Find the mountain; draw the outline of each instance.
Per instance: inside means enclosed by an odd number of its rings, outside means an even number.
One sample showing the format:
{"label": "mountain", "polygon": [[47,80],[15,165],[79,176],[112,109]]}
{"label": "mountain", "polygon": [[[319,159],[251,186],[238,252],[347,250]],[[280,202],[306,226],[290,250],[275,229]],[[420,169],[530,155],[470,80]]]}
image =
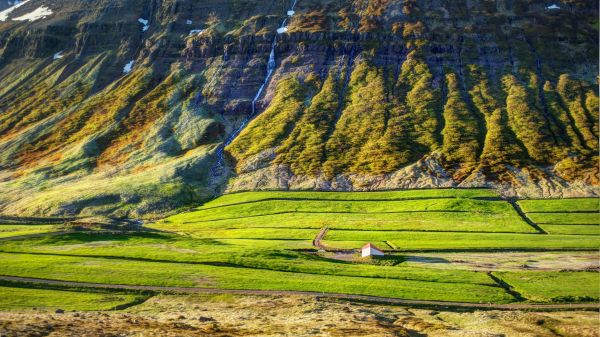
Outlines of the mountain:
{"label": "mountain", "polygon": [[223,0],[24,0],[16,3],[0,1],[0,104],[0,206],[0,213],[11,215],[104,215],[153,218],[226,192],[262,189],[364,190],[406,188],[488,186],[508,197],[591,196],[600,194],[598,164],[598,2],[582,0],[543,1],[525,0],[315,0],[281,1]]}

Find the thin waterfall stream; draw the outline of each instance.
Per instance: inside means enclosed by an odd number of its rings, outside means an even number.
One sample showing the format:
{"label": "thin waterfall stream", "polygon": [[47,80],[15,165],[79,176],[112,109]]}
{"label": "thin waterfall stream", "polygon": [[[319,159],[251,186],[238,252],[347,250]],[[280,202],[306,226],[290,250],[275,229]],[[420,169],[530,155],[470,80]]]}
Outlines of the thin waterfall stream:
{"label": "thin waterfall stream", "polygon": [[287,32],[287,26],[286,26],[288,18],[294,15],[297,2],[297,0],[294,0],[291,7],[287,12],[286,18],[282,22],[279,27],[271,45],[271,49],[267,65],[267,69],[265,77],[251,103],[251,112],[245,117],[241,123],[228,137],[223,144],[219,146],[216,153],[217,157],[217,161],[211,169],[211,173],[213,177],[221,176],[224,160],[224,148],[230,144],[241,132],[256,114],[256,104],[262,95],[270,80],[272,75],[276,68],[276,53],[275,53],[278,42],[277,35]]}

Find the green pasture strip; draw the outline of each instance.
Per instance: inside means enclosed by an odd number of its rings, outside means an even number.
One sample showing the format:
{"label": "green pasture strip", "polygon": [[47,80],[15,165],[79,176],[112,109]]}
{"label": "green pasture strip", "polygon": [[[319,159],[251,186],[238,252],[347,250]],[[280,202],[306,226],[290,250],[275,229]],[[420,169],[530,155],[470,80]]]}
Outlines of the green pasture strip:
{"label": "green pasture strip", "polygon": [[530,300],[540,302],[566,302],[589,301],[597,302],[600,298],[600,273],[596,272],[571,272],[520,271],[516,272],[494,272],[494,274],[509,284],[517,291]]}
{"label": "green pasture strip", "polygon": [[190,286],[227,289],[290,290],[357,294],[412,299],[475,302],[506,303],[515,300],[498,287],[474,284],[429,282],[392,279],[306,274],[244,268],[237,268],[217,266],[131,261],[122,261],[110,259],[55,256],[41,256],[22,254],[10,254],[0,253],[3,275],[113,284],[172,286]]}
{"label": "green pasture strip", "polygon": [[530,226],[514,211],[504,213],[442,212],[373,213],[366,214],[356,213],[290,213],[213,221],[194,221],[192,217],[185,222],[177,221],[161,221],[147,226],[160,230],[192,234],[197,231],[202,231],[206,229],[239,228],[281,227],[290,228],[310,228],[319,229],[326,226],[332,229],[379,230],[414,230],[447,231],[496,232],[511,232],[532,233],[537,232]]}
{"label": "green pasture strip", "polygon": [[243,228],[241,229],[208,229],[201,231],[196,231],[192,233],[192,236],[196,238],[209,239],[237,239],[265,239],[288,240],[312,240],[318,234],[319,230],[317,229],[304,229],[270,228]]}
{"label": "green pasture strip", "polygon": [[89,256],[126,258],[165,261],[198,263],[211,262],[226,262],[233,256],[247,253],[255,250],[274,249],[308,249],[312,248],[311,240],[302,241],[298,240],[230,240],[226,242],[210,239],[200,239],[169,234],[150,233],[124,234],[119,235],[109,234],[74,233],[57,236],[51,236],[31,238],[12,241],[0,242],[0,251],[7,252]]}
{"label": "green pasture strip", "polygon": [[312,274],[348,276],[391,279],[399,279],[448,283],[457,283],[480,284],[493,286],[497,284],[489,276],[481,272],[461,270],[449,270],[408,266],[401,264],[394,266],[377,265],[347,262],[337,261],[314,255],[287,251],[271,251],[269,252],[257,252],[253,255],[236,256],[228,260],[232,263],[250,268],[254,268]]}
{"label": "green pasture strip", "polygon": [[581,235],[600,235],[600,225],[557,225],[543,224],[539,226],[543,229],[550,234],[558,234]]}
{"label": "green pasture strip", "polygon": [[423,250],[450,249],[454,250],[485,249],[504,249],[508,248],[541,249],[573,248],[578,249],[596,249],[600,247],[600,236],[590,235],[558,235],[491,233],[414,232],[354,231],[349,231],[329,230],[324,239],[324,244],[332,248],[352,249],[360,248],[365,242],[388,241],[399,250]]}
{"label": "green pasture strip", "polygon": [[166,219],[165,221],[179,223],[242,218],[255,216],[261,216],[273,214],[301,212],[308,213],[376,213],[445,211],[480,213],[509,214],[515,212],[511,205],[505,201],[493,201],[457,198],[450,199],[436,199],[393,201],[334,201],[276,200],[258,201],[253,203],[241,204],[210,209],[201,210],[175,215]]}
{"label": "green pasture strip", "polygon": [[6,238],[16,236],[46,233],[58,230],[56,225],[37,225],[15,224],[0,224],[0,238]]}
{"label": "green pasture strip", "polygon": [[570,225],[568,224],[581,225],[600,225],[600,213],[528,213],[527,216],[533,221],[539,224]]}
{"label": "green pasture strip", "polygon": [[363,192],[327,192],[305,191],[269,191],[245,192],[226,194],[208,202],[198,208],[199,209],[264,200],[273,199],[296,199],[303,200],[308,199],[331,200],[398,200],[415,199],[438,198],[495,198],[499,197],[497,193],[490,189],[426,189],[422,190],[383,191]]}
{"label": "green pasture strip", "polygon": [[577,198],[575,199],[546,199],[524,200],[519,200],[518,203],[525,212],[566,212],[564,213],[573,212],[600,212],[600,198]]}
{"label": "green pasture strip", "polygon": [[113,292],[102,293],[58,290],[36,289],[0,286],[0,310],[31,309],[31,308],[44,309],[57,309],[82,311],[91,310],[109,310],[130,303],[138,301],[143,298],[141,295],[121,294]]}
{"label": "green pasture strip", "polygon": [[470,272],[441,272],[435,269],[428,269],[399,266],[379,266],[363,264],[355,264],[327,259],[310,254],[283,250],[290,249],[311,248],[311,243],[279,240],[254,240],[236,239],[213,241],[205,241],[190,239],[175,240],[167,236],[162,244],[156,244],[161,241],[155,237],[140,237],[130,236],[130,239],[116,238],[111,242],[111,237],[77,234],[69,234],[62,237],[43,239],[39,238],[7,243],[0,245],[0,252],[47,254],[73,256],[106,257],[137,260],[170,261],[184,263],[210,263],[233,264],[250,268],[266,269],[316,274],[404,279],[425,281],[484,284],[493,285],[493,281],[485,274]]}

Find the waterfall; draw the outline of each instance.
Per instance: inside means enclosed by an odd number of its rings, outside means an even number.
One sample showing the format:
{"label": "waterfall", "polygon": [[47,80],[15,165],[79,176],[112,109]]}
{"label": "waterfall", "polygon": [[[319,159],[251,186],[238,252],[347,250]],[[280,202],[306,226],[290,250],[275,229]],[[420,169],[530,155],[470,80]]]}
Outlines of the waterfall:
{"label": "waterfall", "polygon": [[266,76],[264,80],[252,101],[252,106],[251,113],[249,116],[250,118],[254,116],[256,112],[256,103],[259,99],[268,83],[272,74],[276,67],[275,53],[275,49],[277,44],[277,38],[275,37],[274,41],[273,41],[268,61],[267,68]]}
{"label": "waterfall", "polygon": [[278,43],[277,36],[279,34],[287,32],[287,26],[286,26],[288,18],[294,15],[297,2],[297,0],[294,0],[291,7],[287,12],[287,17],[283,19],[273,39],[267,65],[267,70],[263,81],[251,103],[251,110],[242,121],[238,127],[232,132],[222,145],[220,145],[216,152],[217,160],[216,164],[211,169],[212,176],[216,177],[220,175],[224,159],[224,148],[232,143],[232,142],[241,132],[250,121],[256,114],[256,104],[261,97],[265,89],[268,85],[272,75],[275,70],[277,65],[276,60],[276,48]]}

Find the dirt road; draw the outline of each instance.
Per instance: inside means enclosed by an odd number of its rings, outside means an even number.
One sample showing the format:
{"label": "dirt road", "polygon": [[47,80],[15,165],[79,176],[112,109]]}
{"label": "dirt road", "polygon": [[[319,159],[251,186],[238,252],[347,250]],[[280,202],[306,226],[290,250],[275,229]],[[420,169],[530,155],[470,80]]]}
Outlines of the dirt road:
{"label": "dirt road", "polygon": [[319,249],[326,250],[324,246],[321,243],[321,241],[326,234],[328,230],[328,227],[323,227],[316,236],[314,240],[313,241],[313,246]]}

